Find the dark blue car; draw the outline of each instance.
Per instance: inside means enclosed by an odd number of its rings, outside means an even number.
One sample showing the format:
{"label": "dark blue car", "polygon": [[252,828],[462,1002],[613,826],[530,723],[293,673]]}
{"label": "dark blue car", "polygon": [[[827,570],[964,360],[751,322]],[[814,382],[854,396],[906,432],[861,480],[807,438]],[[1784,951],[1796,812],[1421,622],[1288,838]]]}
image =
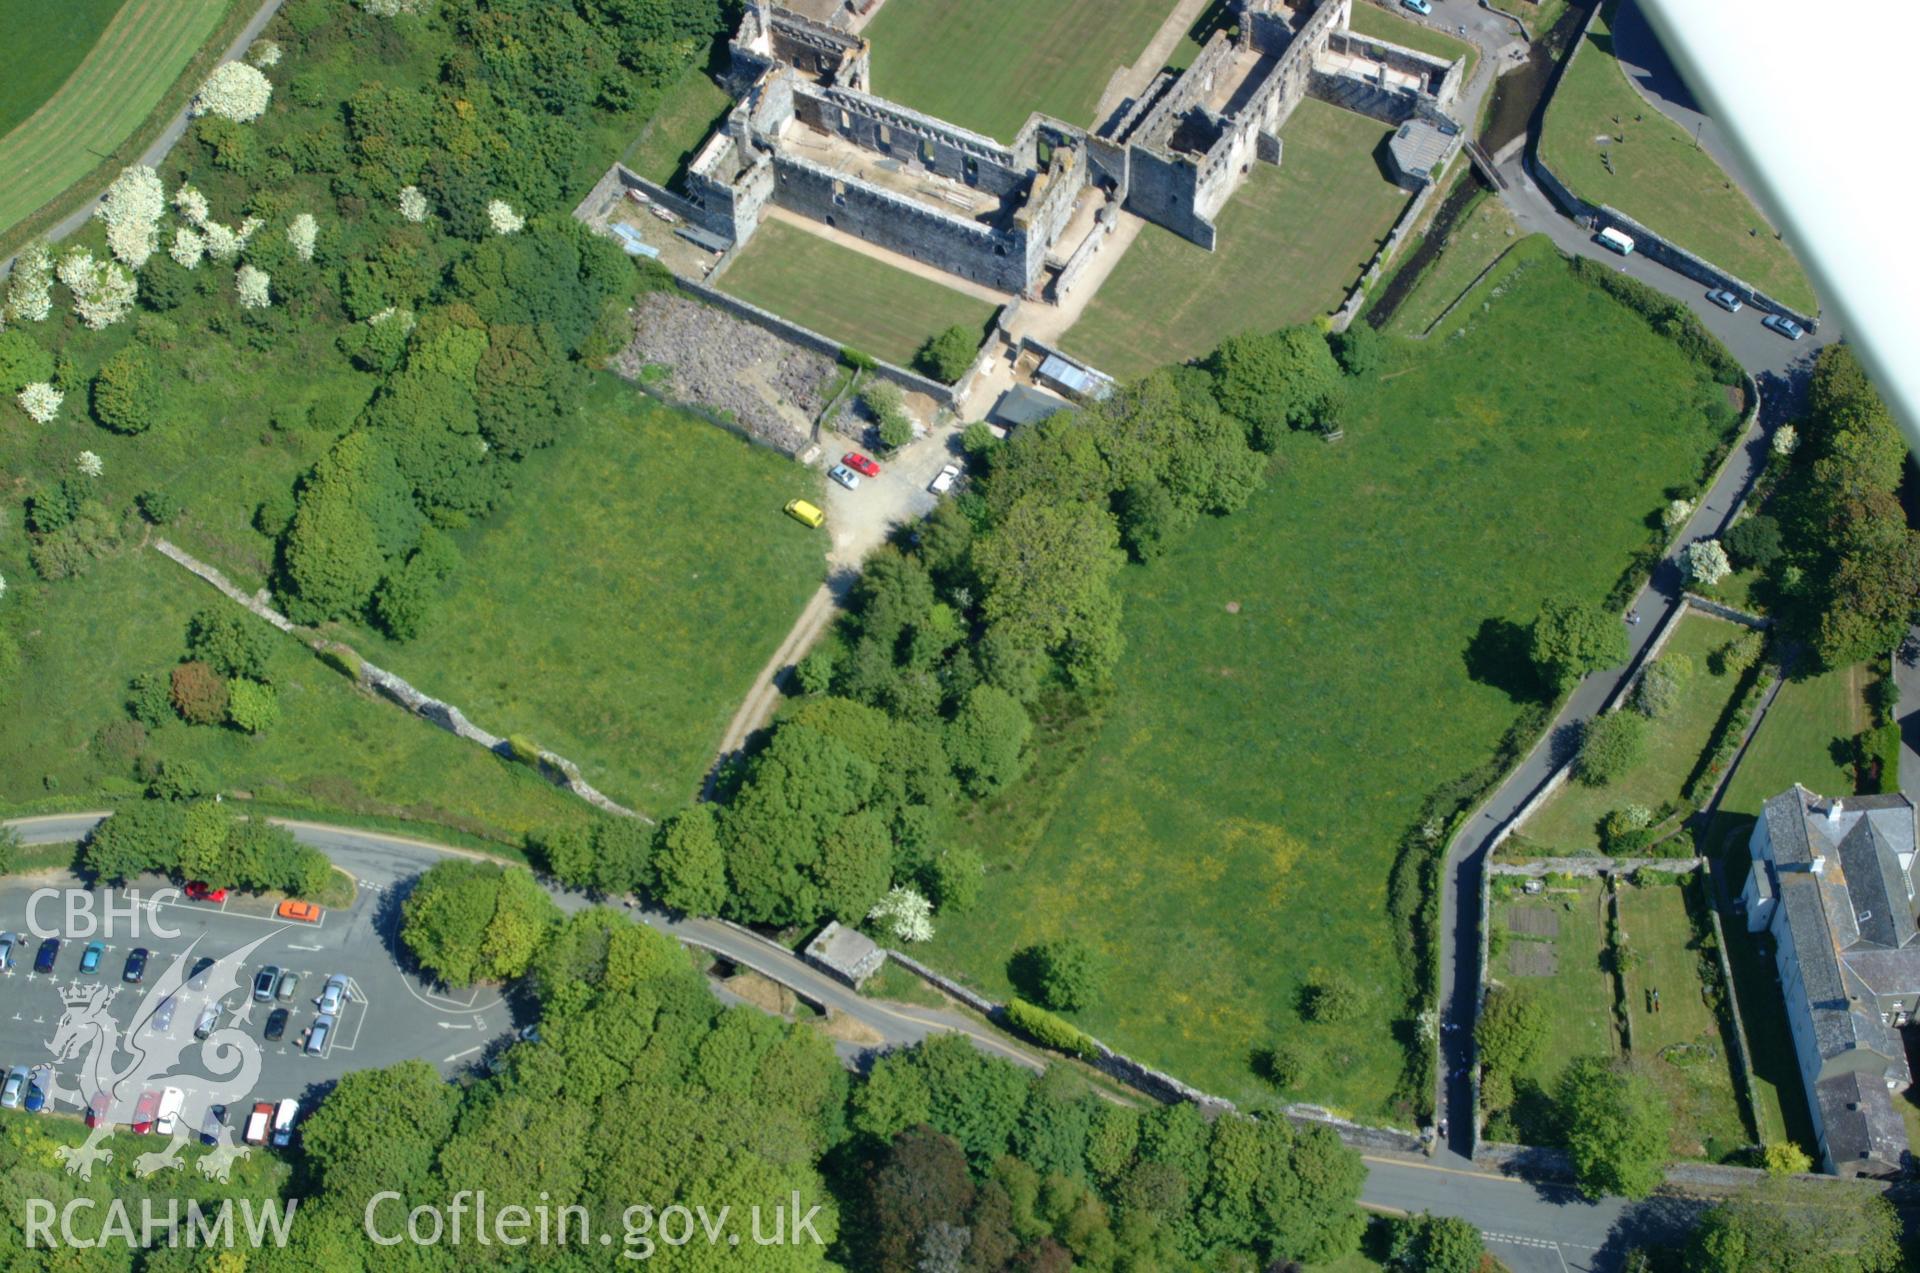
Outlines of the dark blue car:
{"label": "dark blue car", "polygon": [[135,947],[128,953],[123,970],[123,982],[137,984],[142,982],[150,951],[143,947]]}
{"label": "dark blue car", "polygon": [[53,972],[61,942],[58,937],[48,937],[43,940],[37,951],[34,967],[37,973],[49,973]]}

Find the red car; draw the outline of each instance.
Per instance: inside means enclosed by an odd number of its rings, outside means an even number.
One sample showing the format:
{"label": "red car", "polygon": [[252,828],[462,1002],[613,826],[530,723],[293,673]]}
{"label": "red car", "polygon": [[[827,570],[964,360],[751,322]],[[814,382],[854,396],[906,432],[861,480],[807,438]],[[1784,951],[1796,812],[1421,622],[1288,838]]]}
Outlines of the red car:
{"label": "red car", "polygon": [[881,471],[879,466],[873,460],[858,452],[851,452],[843,455],[841,463],[866,477],[877,477]]}
{"label": "red car", "polygon": [[185,896],[191,900],[213,903],[220,903],[227,899],[227,888],[212,888],[203,881],[190,881],[184,887]]}
{"label": "red car", "polygon": [[142,1092],[134,1112],[131,1129],[135,1134],[147,1134],[152,1130],[161,1096],[157,1090],[149,1089]]}
{"label": "red car", "polygon": [[86,1116],[86,1126],[90,1128],[98,1126],[106,1119],[111,1103],[110,1094],[104,1091],[95,1092],[91,1099]]}

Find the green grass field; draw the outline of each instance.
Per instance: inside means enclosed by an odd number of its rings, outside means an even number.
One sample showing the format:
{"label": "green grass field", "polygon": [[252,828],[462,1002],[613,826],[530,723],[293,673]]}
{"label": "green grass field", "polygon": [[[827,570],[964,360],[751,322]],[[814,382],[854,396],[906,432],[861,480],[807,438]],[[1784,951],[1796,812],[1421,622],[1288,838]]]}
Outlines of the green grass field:
{"label": "green grass field", "polygon": [[[1644,886],[1620,886],[1621,926],[1628,946],[1640,959],[1625,975],[1626,1002],[1632,1022],[1634,1063],[1665,1094],[1672,1119],[1671,1147],[1675,1157],[1723,1161],[1754,1140],[1734,1085],[1729,1026],[1703,998],[1700,962],[1714,957],[1698,948],[1691,913],[1698,900],[1688,894],[1700,884],[1690,879]],[[1659,990],[1659,1012],[1649,1011],[1650,994]]]}
{"label": "green grass field", "polygon": [[863,33],[872,41],[873,91],[889,99],[1007,142],[1011,140],[1032,112],[1039,111],[1080,127],[1093,127],[1095,108],[1114,71],[1137,60],[1175,6],[1170,0],[890,0]]}
{"label": "green grass field", "polygon": [[794,496],[818,497],[819,475],[692,417],[671,412],[611,376],[597,378],[579,421],[562,443],[530,461],[504,508],[459,538],[465,563],[430,630],[415,642],[396,646],[363,629],[350,637],[361,653],[453,703],[495,733],[522,733],[579,763],[587,779],[616,799],[659,815],[692,798],[732,713],[824,574],[824,538],[783,516],[782,505]]}
{"label": "green grass field", "polygon": [[[1422,335],[1500,254],[1518,242],[1514,219],[1501,199],[1484,194],[1455,225],[1447,243],[1424,272],[1392,318],[1392,330],[1407,335]],[[1412,253],[1411,246],[1402,252]]]}
{"label": "green grass field", "polygon": [[1146,226],[1061,343],[1107,372],[1123,378],[1206,353],[1228,335],[1251,329],[1268,330],[1332,313],[1356,281],[1408,199],[1405,192],[1384,178],[1375,155],[1390,131],[1377,121],[1311,99],[1303,100],[1283,130],[1284,162],[1278,169],[1258,164],[1219,216],[1217,249],[1211,254],[1158,226]]}
{"label": "green grass field", "polygon": [[1451,60],[1466,57],[1467,64],[1463,70],[1462,85],[1472,78],[1478,59],[1478,50],[1470,43],[1360,0],[1351,9],[1350,27],[1355,32]]}
{"label": "green grass field", "polygon": [[714,130],[734,104],[732,98],[701,70],[695,67],[666,89],[655,112],[623,154],[622,161],[640,176],[665,186]]}
{"label": "green grass field", "polygon": [[1765,717],[1727,787],[1720,806],[1721,815],[1757,816],[1765,801],[1797,782],[1819,795],[1852,795],[1854,783],[1850,749],[1852,737],[1871,723],[1871,713],[1863,697],[1873,675],[1865,665],[1854,665],[1787,682]]}
{"label": "green grass field", "polygon": [[1685,655],[1695,671],[1687,694],[1670,715],[1648,723],[1643,758],[1611,783],[1599,789],[1570,781],[1520,827],[1523,835],[1539,844],[1570,851],[1601,848],[1597,825],[1610,812],[1632,803],[1655,810],[1668,801],[1679,801],[1682,788],[1708,744],[1740,681],[1736,674],[1713,676],[1708,667],[1708,655],[1740,634],[1740,627],[1728,621],[1690,611],[1683,616],[1663,652]]}
{"label": "green grass field", "polygon": [[721,289],[866,353],[903,366],[909,365],[922,343],[955,323],[984,334],[996,308],[991,304],[782,222],[770,221],[763,224],[719,281]]}
{"label": "green grass field", "polygon": [[[1386,1024],[1405,1004],[1384,895],[1394,848],[1428,792],[1481,764],[1519,710],[1505,692],[1468,678],[1467,651],[1488,619],[1524,622],[1556,591],[1599,599],[1624,567],[1665,487],[1693,473],[1712,442],[1703,403],[1720,392],[1638,318],[1572,278],[1548,243],[1525,244],[1502,293],[1457,342],[1391,342],[1386,372],[1355,387],[1340,444],[1289,438],[1269,487],[1242,513],[1203,524],[1166,558],[1124,576],[1126,651],[1104,719],[1069,739],[1084,757],[1021,787],[955,834],[977,843],[992,866],[980,906],[943,924],[929,958],[995,992],[1005,992],[1008,955],[1035,940],[1073,931],[1105,953],[1116,988],[1080,1019],[1108,1043],[1236,1100],[1260,1095],[1246,1058],[1285,1033],[1304,1039],[1320,1059],[1307,1095],[1373,1117],[1394,1087],[1402,1056]],[[1374,1010],[1350,1025],[1300,1027],[1294,1004],[1308,969],[1341,967],[1374,993]],[[1581,517],[1568,517],[1565,492],[1580,490]]]}
{"label": "green grass field", "polygon": [[8,37],[0,51],[0,138],[5,136],[39,109],[81,62],[116,13],[128,0],[70,0],[57,6],[30,0],[0,0],[0,27]]}
{"label": "green grass field", "polygon": [[0,139],[0,169],[8,178],[0,187],[0,235],[60,195],[124,143],[161,100],[224,17],[234,0],[127,0],[74,71],[29,119]]}
{"label": "green grass field", "polygon": [[[270,670],[279,693],[282,721],[268,733],[250,737],[230,728],[169,722],[151,733],[145,748],[150,754],[202,764],[222,789],[287,808],[346,813],[449,826],[479,836],[518,842],[527,829],[586,817],[585,805],[530,773],[414,718],[383,699],[358,691],[342,674],[324,665],[294,638],[274,636]],[[126,719],[123,705],[132,676],[174,665],[182,656],[188,619],[197,609],[233,604],[157,552],[136,550],[100,564],[84,577],[51,585],[37,584],[9,548],[0,561],[9,584],[5,605],[28,662],[0,717],[0,802],[85,801],[134,793],[130,755],[102,750],[95,737],[105,725]]]}
{"label": "green grass field", "polygon": [[1613,54],[1606,14],[1597,19],[1551,100],[1541,139],[1541,157],[1561,180],[1590,202],[1612,206],[1802,313],[1812,313],[1819,304],[1804,270],[1752,202],[1688,133],[1644,100],[1628,82]]}
{"label": "green grass field", "polygon": [[1620,1050],[1613,1015],[1613,979],[1604,969],[1606,891],[1597,880],[1555,883],[1537,896],[1515,893],[1506,900],[1496,900],[1490,913],[1496,932],[1506,933],[1503,947],[1491,961],[1492,975],[1499,981],[1529,990],[1538,998],[1552,1024],[1535,1056],[1515,1079],[1517,1088],[1535,1086],[1550,1093],[1567,1064],[1583,1056],[1613,1056]]}

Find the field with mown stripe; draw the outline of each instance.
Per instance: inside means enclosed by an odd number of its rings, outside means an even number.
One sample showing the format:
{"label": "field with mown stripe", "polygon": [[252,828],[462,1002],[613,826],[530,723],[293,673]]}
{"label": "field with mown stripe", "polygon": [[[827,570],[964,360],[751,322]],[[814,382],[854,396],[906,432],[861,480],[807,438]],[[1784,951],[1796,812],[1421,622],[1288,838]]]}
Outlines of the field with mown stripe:
{"label": "field with mown stripe", "polygon": [[231,7],[233,0],[131,0],[112,20],[73,73],[38,109],[0,140],[0,170],[8,178],[0,187],[0,235],[57,197],[115,152],[153,111]]}

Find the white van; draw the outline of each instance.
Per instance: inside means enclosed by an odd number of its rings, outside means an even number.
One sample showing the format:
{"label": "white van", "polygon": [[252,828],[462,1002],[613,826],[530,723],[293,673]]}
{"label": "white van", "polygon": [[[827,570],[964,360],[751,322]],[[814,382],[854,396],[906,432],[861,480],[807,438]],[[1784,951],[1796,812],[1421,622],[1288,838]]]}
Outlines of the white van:
{"label": "white van", "polygon": [[155,1132],[161,1135],[172,1135],[184,1104],[184,1092],[180,1088],[169,1086],[164,1089],[158,1110],[158,1116],[155,1123]]}
{"label": "white van", "polygon": [[290,1097],[279,1101],[274,1118],[272,1136],[272,1144],[276,1147],[284,1147],[290,1144],[294,1122],[298,1109],[298,1103]]}
{"label": "white van", "polygon": [[1622,256],[1633,254],[1636,245],[1633,238],[1612,227],[1607,227],[1599,232],[1596,239],[1601,245]]}

